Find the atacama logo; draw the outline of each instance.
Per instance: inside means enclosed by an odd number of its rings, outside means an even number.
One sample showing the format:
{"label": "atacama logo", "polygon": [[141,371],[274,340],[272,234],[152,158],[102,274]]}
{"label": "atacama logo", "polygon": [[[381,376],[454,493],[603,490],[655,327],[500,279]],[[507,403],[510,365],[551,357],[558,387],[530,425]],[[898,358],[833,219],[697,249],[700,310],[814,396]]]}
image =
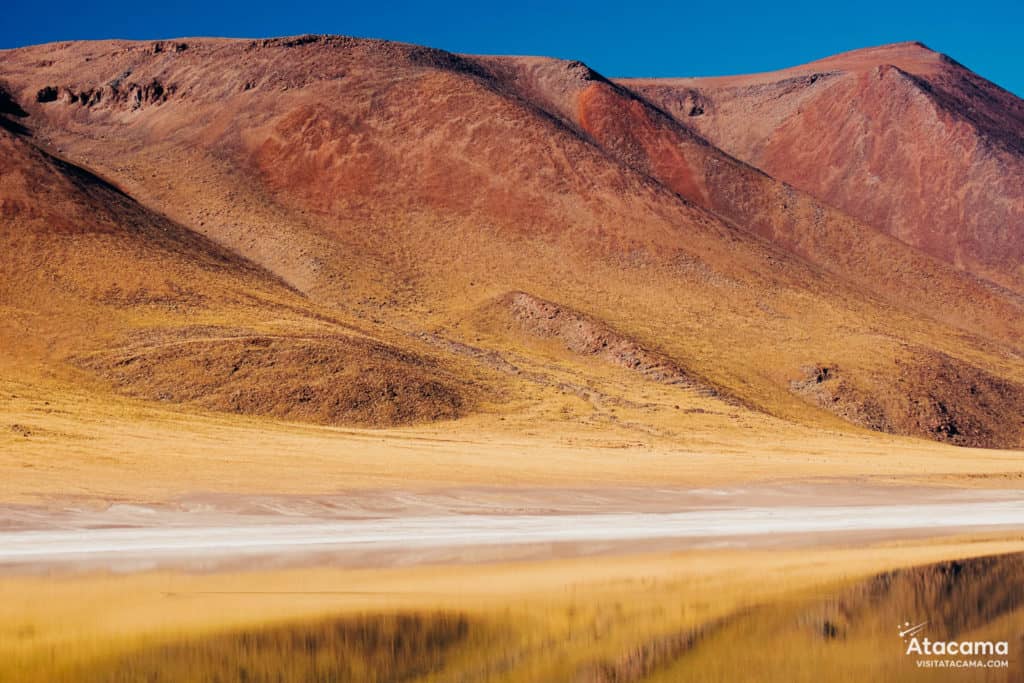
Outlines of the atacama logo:
{"label": "atacama logo", "polygon": [[902,625],[898,625],[899,635],[906,643],[910,639],[923,631],[928,622],[926,621],[916,625],[911,625],[909,621],[905,621]]}
{"label": "atacama logo", "polygon": [[922,635],[928,622],[924,621],[916,624],[906,621],[897,625],[899,637],[906,643],[905,655],[912,655],[938,657],[952,656],[957,657],[964,656],[1007,655],[1009,651],[1009,641],[934,641]]}

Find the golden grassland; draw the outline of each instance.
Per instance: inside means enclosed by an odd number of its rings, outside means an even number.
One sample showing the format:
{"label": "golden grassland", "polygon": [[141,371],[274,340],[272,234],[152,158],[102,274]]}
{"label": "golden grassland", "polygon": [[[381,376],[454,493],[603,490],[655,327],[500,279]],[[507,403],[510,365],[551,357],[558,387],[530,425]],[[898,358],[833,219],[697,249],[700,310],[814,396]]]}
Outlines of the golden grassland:
{"label": "golden grassland", "polygon": [[680,391],[653,386],[643,407],[611,406],[607,415],[566,422],[563,411],[588,409],[569,399],[539,403],[514,414],[483,413],[452,422],[394,429],[368,430],[295,424],[216,413],[188,413],[179,407],[135,401],[63,385],[0,380],[0,502],[37,502],[64,498],[156,502],[195,492],[313,494],[376,488],[422,489],[467,486],[564,486],[641,485],[691,486],[817,478],[867,480],[880,483],[1019,488],[1023,479],[1019,452],[957,448],[924,441],[856,431],[817,430],[746,411],[723,412],[721,403],[692,394],[680,406]]}
{"label": "golden grassland", "polygon": [[[662,680],[687,680],[671,675],[672,666],[686,667],[685,639],[708,625],[734,619],[741,631],[749,610],[769,609],[769,620],[754,623],[761,631],[783,622],[771,647],[798,660],[806,635],[793,629],[784,612],[802,601],[816,601],[880,571],[954,559],[1023,551],[1024,537],[1017,535],[907,542],[819,550],[695,550],[680,553],[469,566],[433,566],[378,569],[302,568],[285,570],[190,573],[167,571],[3,577],[0,581],[0,681],[138,680],[143,671],[181,672],[181,679],[155,678],[145,680],[219,680],[246,680],[237,670],[224,670],[224,662],[242,663],[253,681],[263,672],[321,672],[327,680],[391,680],[598,681],[640,670],[644,676],[666,672]],[[710,656],[727,675],[741,660],[727,656],[728,642],[710,633],[695,651],[698,664]],[[850,665],[864,656],[863,643],[835,649],[834,665]],[[636,658],[650,660],[650,670],[634,666]],[[368,679],[362,667],[378,667]]]}

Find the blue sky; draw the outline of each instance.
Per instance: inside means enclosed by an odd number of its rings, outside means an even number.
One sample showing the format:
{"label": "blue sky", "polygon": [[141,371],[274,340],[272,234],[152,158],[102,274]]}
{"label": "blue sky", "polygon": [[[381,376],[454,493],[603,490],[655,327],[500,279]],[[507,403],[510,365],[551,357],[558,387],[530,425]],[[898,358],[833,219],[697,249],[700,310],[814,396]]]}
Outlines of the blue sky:
{"label": "blue sky", "polygon": [[186,0],[170,3],[146,2],[88,2],[59,0],[43,3],[7,2],[0,25],[0,48],[71,39],[112,38],[146,39],[191,36],[259,37],[305,33],[334,33],[408,41],[461,52],[503,54],[532,54],[579,59],[608,76],[679,76],[732,74],[781,68],[854,48],[916,39],[948,54],[984,76],[1019,95],[1024,95],[1024,0],[932,1],[823,0],[786,3],[702,0],[683,2],[563,2],[509,1],[492,5],[485,2],[272,2],[261,0],[219,2]]}

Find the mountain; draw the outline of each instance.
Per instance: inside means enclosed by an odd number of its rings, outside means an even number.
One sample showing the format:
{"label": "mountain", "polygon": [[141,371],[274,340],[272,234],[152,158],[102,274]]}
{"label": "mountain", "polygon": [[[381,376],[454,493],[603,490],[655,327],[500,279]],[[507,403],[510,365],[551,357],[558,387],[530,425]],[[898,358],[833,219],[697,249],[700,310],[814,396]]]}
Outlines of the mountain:
{"label": "mountain", "polygon": [[[1019,330],[1003,327],[1007,319],[1017,315],[986,291],[993,286],[970,275],[960,276],[871,226],[856,220],[807,193],[798,190],[725,153],[647,101],[579,65],[569,65],[572,75],[566,79],[564,65],[552,60],[510,60],[506,58],[495,61],[513,89],[548,104],[549,112],[560,116],[623,163],[654,179],[689,201],[712,212],[725,221],[755,233],[874,294],[904,306],[916,304],[919,312],[972,331],[981,327],[1015,342]],[[559,105],[549,92],[558,92],[561,100],[571,99],[571,106]],[[986,314],[998,310],[994,318]]]}
{"label": "mountain", "polygon": [[[4,356],[12,366],[27,359],[91,390],[183,404],[184,410],[220,410],[333,424],[384,425],[468,416],[494,421],[511,412],[533,411],[555,427],[565,418],[605,426],[628,412],[634,428],[672,436],[696,413],[736,422],[757,415],[835,429],[845,424],[965,445],[1019,448],[1024,442],[1024,298],[1017,293],[1012,267],[968,268],[763,165],[693,121],[717,117],[714,92],[707,91],[682,116],[678,82],[612,82],[581,63],[540,58],[467,56],[411,45],[333,36],[301,36],[266,40],[195,39],[58,43],[0,52],[4,142],[21,151],[5,155],[0,185],[6,252],[22,254],[4,266],[0,303],[19,324],[2,326]],[[1015,195],[991,198],[995,212]],[[966,254],[972,242],[951,236]]]}
{"label": "mountain", "polygon": [[920,43],[904,43],[854,51],[778,72],[734,77],[682,79],[640,79],[621,82],[723,150],[923,252],[1020,293],[1024,288],[1024,104],[1020,99]]}
{"label": "mountain", "polygon": [[116,186],[85,169],[48,153],[8,127],[0,132],[0,249],[4,254],[0,267],[0,331],[4,377],[20,379],[56,375],[91,386],[90,375],[97,375],[129,395],[220,410],[344,424],[392,424],[417,419],[459,416],[470,399],[464,383],[429,360],[397,349],[336,322],[259,266],[136,202]]}

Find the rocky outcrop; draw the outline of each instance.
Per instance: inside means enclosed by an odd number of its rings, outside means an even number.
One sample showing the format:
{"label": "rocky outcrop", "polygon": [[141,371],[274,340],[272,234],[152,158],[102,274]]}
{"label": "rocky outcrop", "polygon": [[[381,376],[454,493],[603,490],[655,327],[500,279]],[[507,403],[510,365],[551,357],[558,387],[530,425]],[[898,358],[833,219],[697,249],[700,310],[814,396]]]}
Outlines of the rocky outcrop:
{"label": "rocky outcrop", "polygon": [[508,314],[522,332],[538,337],[556,339],[564,345],[565,349],[579,355],[593,357],[613,365],[637,372],[652,381],[695,388],[705,395],[719,396],[721,392],[689,371],[666,355],[648,348],[604,322],[565,306],[522,292],[509,292],[497,302]]}
{"label": "rocky outcrop", "polygon": [[939,352],[912,348],[906,359],[897,359],[890,373],[867,375],[847,371],[831,363],[806,367],[803,378],[792,383],[791,388],[798,395],[852,423],[877,431],[921,437],[961,446],[1000,448],[1015,448],[1024,445],[1024,386],[1001,378],[964,361]]}
{"label": "rocky outcrop", "polygon": [[103,105],[134,110],[147,106],[165,102],[176,90],[175,86],[166,84],[155,78],[146,83],[123,83],[119,78],[104,86],[78,88],[70,86],[47,86],[39,90],[36,97],[38,103],[47,103],[60,102],[66,105],[75,105],[91,108]]}

